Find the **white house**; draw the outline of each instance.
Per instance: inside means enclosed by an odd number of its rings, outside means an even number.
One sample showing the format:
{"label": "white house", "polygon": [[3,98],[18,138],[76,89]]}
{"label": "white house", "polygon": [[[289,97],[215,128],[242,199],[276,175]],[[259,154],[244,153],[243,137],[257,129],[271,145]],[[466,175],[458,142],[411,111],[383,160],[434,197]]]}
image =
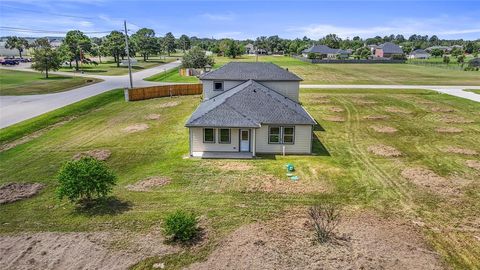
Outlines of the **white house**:
{"label": "white house", "polygon": [[271,63],[259,63],[231,62],[216,70],[206,73],[200,77],[203,84],[203,92],[204,100],[190,117],[186,124],[190,134],[190,155],[196,157],[208,157],[220,153],[238,153],[245,157],[253,157],[259,153],[310,154],[312,149],[312,132],[315,121],[299,103],[299,83],[302,79],[294,74]]}
{"label": "white house", "polygon": [[410,59],[426,59],[430,58],[430,54],[426,51],[422,49],[418,49],[411,52],[408,57]]}

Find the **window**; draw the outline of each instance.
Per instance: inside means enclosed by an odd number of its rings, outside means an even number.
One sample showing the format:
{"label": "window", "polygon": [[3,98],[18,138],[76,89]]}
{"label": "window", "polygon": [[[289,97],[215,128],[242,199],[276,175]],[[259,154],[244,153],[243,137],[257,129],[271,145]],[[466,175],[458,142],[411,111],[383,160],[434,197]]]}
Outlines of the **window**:
{"label": "window", "polygon": [[269,129],[269,134],[268,143],[273,144],[294,144],[295,131],[295,127],[293,126],[270,126]]}
{"label": "window", "polygon": [[214,143],[215,141],[215,132],[213,128],[204,128],[204,143]]}
{"label": "window", "polygon": [[230,139],[230,129],[220,129],[219,132],[219,143],[229,144],[231,142]]}
{"label": "window", "polygon": [[294,142],[294,127],[283,127],[283,143],[288,144],[293,144]]}
{"label": "window", "polygon": [[280,132],[281,128],[280,127],[276,127],[273,126],[269,127],[269,143],[275,144],[276,143],[280,143]]}
{"label": "window", "polygon": [[214,81],[214,91],[223,91],[223,82],[221,81]]}

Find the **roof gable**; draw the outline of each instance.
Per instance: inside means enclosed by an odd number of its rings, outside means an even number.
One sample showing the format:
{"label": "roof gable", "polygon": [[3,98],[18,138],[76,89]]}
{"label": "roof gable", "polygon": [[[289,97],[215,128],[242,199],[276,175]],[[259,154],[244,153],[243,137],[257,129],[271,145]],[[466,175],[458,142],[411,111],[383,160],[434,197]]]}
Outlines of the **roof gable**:
{"label": "roof gable", "polygon": [[249,79],[260,81],[301,81],[302,79],[296,75],[272,63],[262,62],[231,62],[215,70],[204,74],[199,78],[202,80],[251,80]]}
{"label": "roof gable", "polygon": [[403,54],[403,50],[397,45],[393,43],[389,42],[387,42],[385,43],[380,45],[379,48],[382,49],[383,53],[398,54]]}

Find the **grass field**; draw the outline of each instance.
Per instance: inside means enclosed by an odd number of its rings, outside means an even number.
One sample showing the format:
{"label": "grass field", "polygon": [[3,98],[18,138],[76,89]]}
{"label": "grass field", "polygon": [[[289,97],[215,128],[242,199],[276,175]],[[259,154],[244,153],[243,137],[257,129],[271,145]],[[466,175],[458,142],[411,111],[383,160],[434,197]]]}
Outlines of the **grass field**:
{"label": "grass field", "polygon": [[[190,210],[207,220],[209,235],[207,242],[196,249],[182,248],[180,252],[162,258],[154,257],[141,262],[136,268],[149,270],[156,261],[165,262],[168,269],[179,269],[192,262],[204,259],[215,248],[217,243],[241,225],[271,218],[290,208],[308,205],[316,201],[336,201],[355,211],[366,209],[388,216],[400,217],[410,223],[414,221],[423,223],[421,231],[435,251],[454,269],[472,269],[480,267],[480,244],[478,240],[480,207],[480,184],[477,171],[465,165],[467,160],[478,160],[478,156],[441,152],[449,147],[464,148],[480,152],[480,104],[475,102],[427,91],[415,90],[301,90],[301,101],[321,126],[314,131],[320,142],[314,142],[314,156],[264,156],[257,160],[243,161],[230,161],[183,159],[188,152],[188,131],[183,125],[200,101],[200,96],[184,96],[126,103],[121,90],[105,93],[84,101],[73,109],[50,113],[39,118],[30,120],[28,126],[21,124],[1,130],[5,142],[46,126],[35,121],[52,124],[66,118],[71,120],[26,143],[0,153],[0,183],[15,182],[43,182],[47,187],[38,195],[29,199],[0,206],[0,233],[48,231],[121,231],[126,233],[147,232],[158,228],[163,217],[176,209]],[[97,148],[110,149],[113,156],[106,162],[120,177],[113,193],[118,202],[129,207],[100,209],[96,212],[82,212],[69,203],[55,199],[55,175],[62,164],[78,152]],[[439,176],[460,182],[454,187],[459,193],[450,194],[433,182],[430,186],[412,182],[401,176],[402,170],[417,167],[429,169]],[[293,184],[284,177],[284,165],[289,162],[295,163],[300,187],[296,192],[262,188],[261,183],[276,178],[287,186]],[[171,178],[171,183],[150,192],[136,192],[127,190],[125,186],[150,176],[163,176]],[[369,146],[383,144],[394,147],[402,153],[401,157],[389,158],[377,156],[368,151]],[[124,133],[123,128],[137,123],[146,123],[151,128],[137,133]],[[372,129],[371,125],[385,125],[398,129],[395,133],[378,133]],[[460,133],[440,133],[434,130],[439,127],[455,127],[464,131]],[[444,123],[444,117],[464,118],[475,123]],[[240,163],[251,167],[247,170],[227,170],[224,165],[237,167]],[[388,120],[370,120],[363,118],[370,115],[387,116]],[[153,113],[161,115],[159,120],[145,120],[145,116]],[[332,116],[343,118],[344,122],[331,122]],[[332,105],[344,111],[331,112]],[[440,112],[431,108],[442,108]]]}
{"label": "grass field", "polygon": [[43,74],[35,72],[16,71],[12,70],[0,69],[0,95],[19,95],[42,94],[52,93],[65,91],[90,84],[101,81],[99,79],[80,77],[72,77],[50,74],[48,79],[44,78]]}
{"label": "grass field", "polygon": [[153,76],[149,77],[145,79],[146,81],[167,82],[174,82],[193,83],[198,83],[199,81],[197,77],[193,76],[182,76],[179,74],[179,70],[180,69],[176,68],[164,73],[159,73]]}
{"label": "grass field", "polygon": [[468,90],[463,90],[465,91],[472,92],[478,94],[480,94],[480,89],[466,89]]}
{"label": "grass field", "polygon": [[[119,68],[110,56],[106,58],[102,58],[102,63],[98,63],[98,65],[86,65],[88,64],[81,65],[80,70],[87,74],[106,75],[123,75],[128,74],[128,66],[120,65]],[[166,63],[174,61],[177,59],[177,56],[172,56],[170,57],[150,57],[150,59],[146,61],[143,61],[143,58],[139,57],[136,58],[138,62],[136,65],[132,66],[132,72],[140,71],[144,69],[154,67]],[[68,67],[61,67],[60,71],[74,72],[74,62],[72,62],[72,68]],[[98,59],[94,58],[92,59],[98,62]]]}
{"label": "grass field", "polygon": [[[302,83],[307,84],[399,84],[413,85],[415,84],[422,85],[480,85],[480,73],[446,69],[441,67],[406,64],[311,64],[286,56],[259,56],[258,61],[272,62],[282,67],[287,68],[304,79]],[[255,61],[255,57],[251,56],[242,56],[244,57],[233,59],[222,57],[215,57],[215,69],[231,61]],[[175,76],[169,81],[182,82],[188,82],[184,79],[192,80],[188,77],[180,77]]]}

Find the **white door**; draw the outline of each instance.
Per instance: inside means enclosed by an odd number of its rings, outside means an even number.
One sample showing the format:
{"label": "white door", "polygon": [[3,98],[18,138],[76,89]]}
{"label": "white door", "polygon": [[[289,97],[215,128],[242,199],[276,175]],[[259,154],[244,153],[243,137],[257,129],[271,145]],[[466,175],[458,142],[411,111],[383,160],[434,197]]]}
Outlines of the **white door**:
{"label": "white door", "polygon": [[250,142],[249,138],[250,138],[249,130],[247,129],[241,129],[240,132],[240,151],[243,152],[249,152],[250,150]]}

